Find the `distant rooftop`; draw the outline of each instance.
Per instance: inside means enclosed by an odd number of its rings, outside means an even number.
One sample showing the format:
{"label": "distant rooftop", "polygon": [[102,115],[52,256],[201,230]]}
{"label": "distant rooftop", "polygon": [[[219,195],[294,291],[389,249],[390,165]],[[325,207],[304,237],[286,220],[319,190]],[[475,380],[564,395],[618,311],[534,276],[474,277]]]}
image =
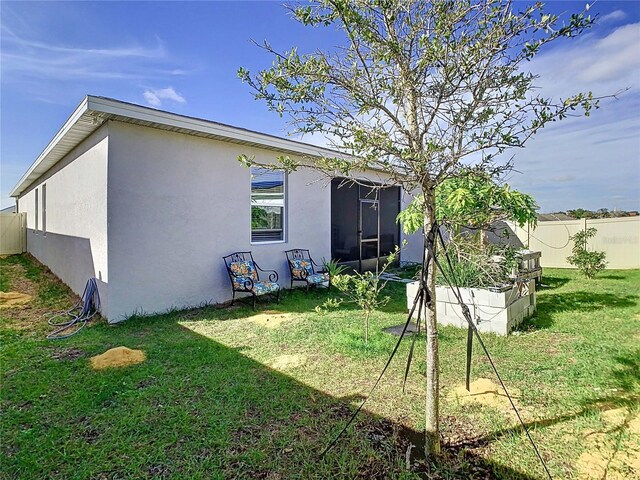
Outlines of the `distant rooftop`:
{"label": "distant rooftop", "polygon": [[563,213],[550,213],[546,214],[537,214],[537,217],[538,221],[548,221],[569,220],[574,220],[576,219],[572,217]]}
{"label": "distant rooftop", "polygon": [[0,213],[16,213],[17,210],[16,205],[12,205],[12,206],[7,207],[0,210]]}

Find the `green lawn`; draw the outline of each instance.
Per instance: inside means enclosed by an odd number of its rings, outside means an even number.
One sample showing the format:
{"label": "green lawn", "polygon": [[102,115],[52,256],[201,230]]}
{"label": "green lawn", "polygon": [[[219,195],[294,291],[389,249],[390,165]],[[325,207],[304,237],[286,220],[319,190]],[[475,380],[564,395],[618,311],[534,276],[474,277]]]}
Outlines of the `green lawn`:
{"label": "green lawn", "polygon": [[[285,292],[279,305],[260,302],[258,313],[245,306],[224,309],[208,308],[133,319],[113,327],[100,320],[68,340],[53,342],[44,339],[49,329],[42,314],[71,306],[77,299],[29,256],[13,256],[0,260],[1,289],[32,293],[36,298],[27,306],[0,310],[2,362],[0,478],[177,478],[261,478],[265,479],[316,478],[423,478],[428,470],[432,478],[543,478],[538,460],[508,410],[480,405],[462,406],[447,394],[464,381],[465,332],[452,328],[440,328],[442,387],[441,411],[445,456],[435,465],[418,463],[406,469],[405,450],[423,428],[424,388],[424,340],[420,341],[404,395],[401,384],[410,341],[405,341],[379,389],[373,394],[355,425],[322,460],[319,454],[369,391],[396,340],[380,330],[405,321],[404,285],[390,282],[386,291],[394,300],[371,318],[370,345],[363,345],[363,324],[359,311],[345,307],[322,315],[313,309],[334,294],[322,290]],[[521,391],[516,400],[555,478],[579,478],[581,458],[596,448],[609,455],[607,478],[633,478],[634,448],[640,449],[637,427],[640,395],[640,271],[606,271],[593,281],[582,280],[573,270],[546,270],[538,300],[538,314],[511,337],[483,336],[507,385]],[[145,350],[147,362],[121,369],[92,371],[88,358],[119,345]],[[478,348],[474,353],[472,376],[496,380]],[[624,420],[611,424],[611,412],[623,413]],[[252,316],[275,310],[285,315]]]}

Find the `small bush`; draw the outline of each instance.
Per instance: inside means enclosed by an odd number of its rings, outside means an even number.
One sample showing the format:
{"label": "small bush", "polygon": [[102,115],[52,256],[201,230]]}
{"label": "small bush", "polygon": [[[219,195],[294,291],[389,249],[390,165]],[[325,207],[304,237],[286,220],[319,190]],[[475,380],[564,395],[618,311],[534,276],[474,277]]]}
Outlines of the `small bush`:
{"label": "small bush", "polygon": [[[380,279],[380,275],[384,273],[389,266],[395,261],[399,253],[399,249],[397,246],[395,251],[389,254],[386,262],[381,270],[376,269],[375,273],[368,271],[363,273],[355,272],[352,274],[337,274],[332,279],[332,284],[341,292],[348,302],[354,303],[361,309],[365,323],[365,344],[368,344],[369,336],[369,320],[372,313],[379,308],[387,304],[390,300],[389,296],[380,297],[380,294],[386,285],[387,281]],[[343,299],[330,299],[325,302],[321,308],[334,308],[340,305]]]}
{"label": "small bush", "polygon": [[330,279],[332,279],[337,276],[341,274],[345,271],[347,267],[338,263],[338,260],[333,259],[327,260],[323,258],[323,266]]}
{"label": "small bush", "polygon": [[587,250],[588,239],[594,237],[598,231],[592,227],[585,230],[581,231],[570,237],[574,243],[571,256],[567,257],[567,261],[574,266],[587,278],[591,279],[595,277],[597,273],[605,269],[607,264],[605,252],[599,251],[591,251]]}
{"label": "small bush", "polygon": [[[507,246],[480,244],[475,238],[464,235],[459,235],[451,240],[447,248],[451,266],[443,255],[440,256],[440,261],[449,280],[461,287],[467,287],[478,288],[500,286],[507,282],[509,275],[519,262],[516,250]],[[440,271],[436,276],[436,284],[446,286],[447,282]]]}

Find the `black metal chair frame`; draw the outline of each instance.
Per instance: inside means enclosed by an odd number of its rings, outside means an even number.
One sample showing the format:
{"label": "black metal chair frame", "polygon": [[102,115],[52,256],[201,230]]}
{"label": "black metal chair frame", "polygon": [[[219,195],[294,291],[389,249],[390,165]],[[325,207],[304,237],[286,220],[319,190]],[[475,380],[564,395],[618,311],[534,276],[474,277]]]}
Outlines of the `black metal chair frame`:
{"label": "black metal chair frame", "polygon": [[[307,293],[310,286],[316,286],[319,284],[309,282],[306,278],[309,273],[305,270],[301,271],[302,278],[294,278],[292,261],[297,260],[307,260],[311,262],[313,273],[324,273],[324,267],[313,260],[308,249],[293,249],[285,251],[290,272],[291,284],[291,288],[293,288],[293,281],[301,282],[305,282]],[[323,268],[319,271],[316,271],[315,267]],[[330,288],[331,284],[330,277],[328,287]]]}
{"label": "black metal chair frame", "polygon": [[[254,281],[250,278],[246,278],[243,284],[244,288],[237,288],[234,279],[240,277],[234,274],[231,269],[231,264],[236,262],[251,261],[256,269],[256,275],[259,282],[260,280],[260,276],[259,272],[268,273],[268,282],[277,283],[278,279],[278,273],[274,270],[267,270],[260,268],[253,258],[252,253],[253,252],[248,251],[244,252],[235,252],[229,255],[222,257],[223,258],[232,287],[232,300],[231,305],[233,305],[235,301],[235,296],[236,292],[252,294],[253,306],[254,311],[256,307],[256,300],[258,296],[254,290]],[[279,302],[280,298],[280,285],[276,294],[276,302]]]}

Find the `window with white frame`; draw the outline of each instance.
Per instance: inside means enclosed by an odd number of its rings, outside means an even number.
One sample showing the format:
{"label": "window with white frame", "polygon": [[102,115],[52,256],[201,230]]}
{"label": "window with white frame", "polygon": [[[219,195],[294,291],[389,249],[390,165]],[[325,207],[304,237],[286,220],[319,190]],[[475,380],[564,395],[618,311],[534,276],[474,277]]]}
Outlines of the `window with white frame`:
{"label": "window with white frame", "polygon": [[273,170],[257,167],[251,167],[251,242],[258,242],[285,241],[285,225],[286,221],[285,210],[285,172],[280,170]]}
{"label": "window with white frame", "polygon": [[39,211],[39,192],[37,188],[35,190],[35,202],[34,221],[35,219],[34,226],[34,231],[36,232],[38,231]]}
{"label": "window with white frame", "polygon": [[47,195],[46,184],[43,184],[42,187],[42,229],[43,235],[46,235],[47,231],[46,222],[46,207]]}

